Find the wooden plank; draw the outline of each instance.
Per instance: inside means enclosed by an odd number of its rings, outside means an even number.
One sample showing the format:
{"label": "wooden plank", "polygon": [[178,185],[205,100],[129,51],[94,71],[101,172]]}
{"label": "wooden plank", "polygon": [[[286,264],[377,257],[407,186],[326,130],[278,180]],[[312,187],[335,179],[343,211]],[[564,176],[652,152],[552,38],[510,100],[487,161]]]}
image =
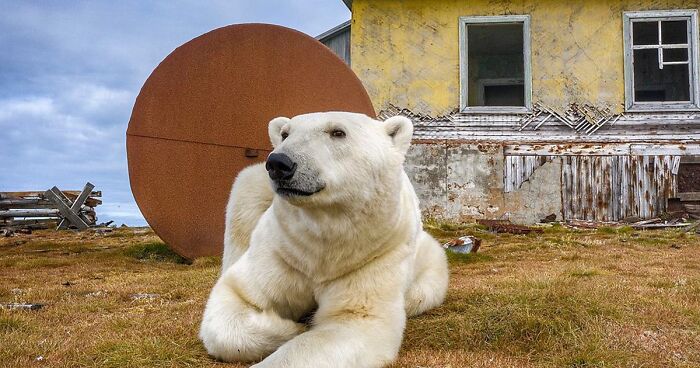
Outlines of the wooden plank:
{"label": "wooden plank", "polygon": [[516,144],[504,146],[504,153],[508,155],[552,155],[556,156],[561,155],[624,155],[629,154],[629,145],[625,144],[606,144],[592,143],[590,144]]}
{"label": "wooden plank", "polygon": [[700,164],[700,156],[682,156],[680,160],[680,164]]}
{"label": "wooden plank", "polygon": [[700,192],[687,192],[683,193],[678,193],[677,196],[681,201],[700,201]]}
{"label": "wooden plank", "polygon": [[[88,197],[94,188],[94,185],[89,182],[87,182],[79,196],[75,199],[70,208],[71,211],[75,213],[79,213],[81,207],[85,202]],[[58,224],[57,229],[67,228],[67,222],[65,218]],[[85,221],[88,222],[90,221]]]}
{"label": "wooden plank", "polygon": [[0,218],[13,218],[36,217],[54,217],[59,215],[60,211],[56,209],[24,209],[22,210],[0,210]]}
{"label": "wooden plank", "polygon": [[594,155],[598,156],[621,155],[647,156],[666,155],[677,155],[681,156],[700,155],[700,144],[680,143],[652,144],[600,143],[544,144],[511,144],[504,146],[504,154],[509,155]]}
{"label": "wooden plank", "polygon": [[[33,198],[44,198],[45,191],[9,191],[7,192],[0,192],[0,199],[10,199]],[[81,191],[77,190],[69,190],[65,191],[61,191],[64,195],[72,199],[76,198],[80,195]],[[102,197],[102,191],[94,191],[90,193],[89,197],[98,198]]]}
{"label": "wooden plank", "polygon": [[686,155],[700,155],[700,144],[630,144],[630,154],[635,155],[677,155],[681,156]]}
{"label": "wooden plank", "polygon": [[64,197],[58,188],[54,186],[53,188],[45,192],[46,197],[53,201],[57,207],[63,217],[66,218],[74,225],[79,229],[83,230],[88,228],[87,222],[77,214],[71,210],[65,202]]}
{"label": "wooden plank", "polygon": [[54,207],[53,203],[47,200],[43,199],[0,199],[0,210],[15,209],[21,209],[44,208],[52,208]]}

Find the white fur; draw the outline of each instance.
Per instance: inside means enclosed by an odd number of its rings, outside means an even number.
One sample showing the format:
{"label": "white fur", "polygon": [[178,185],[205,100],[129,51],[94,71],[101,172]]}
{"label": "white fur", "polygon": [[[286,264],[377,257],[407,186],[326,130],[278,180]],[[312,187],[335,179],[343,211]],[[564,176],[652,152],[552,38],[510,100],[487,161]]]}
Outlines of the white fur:
{"label": "white fur", "polygon": [[[410,143],[413,128],[410,119],[396,116],[382,123],[360,114],[332,112],[302,115],[292,118],[276,118],[269,123],[270,138],[277,153],[288,154],[298,165],[294,185],[309,191],[323,189],[310,196],[292,197],[275,194],[275,185],[270,181],[263,165],[255,165],[241,172],[233,186],[227,210],[224,258],[221,277],[214,287],[204,313],[200,336],[210,355],[225,361],[261,361],[254,367],[381,367],[395,360],[401,343],[406,317],[419,314],[442,303],[447,289],[448,275],[445,255],[435,240],[422,230],[417,198],[410,182],[403,170],[403,160]],[[311,327],[298,323],[299,319],[315,311]],[[339,139],[330,133],[340,129],[347,134]]]}

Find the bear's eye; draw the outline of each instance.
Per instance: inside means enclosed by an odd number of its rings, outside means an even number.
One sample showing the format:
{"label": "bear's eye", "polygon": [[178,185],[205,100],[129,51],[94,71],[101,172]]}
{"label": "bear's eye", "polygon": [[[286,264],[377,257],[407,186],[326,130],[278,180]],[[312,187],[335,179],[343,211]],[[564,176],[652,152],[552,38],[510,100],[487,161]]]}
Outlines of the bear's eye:
{"label": "bear's eye", "polygon": [[343,130],[337,129],[335,129],[329,134],[333,137],[338,138],[342,138],[346,136],[346,134]]}
{"label": "bear's eye", "polygon": [[289,134],[286,132],[282,132],[281,135],[281,137],[283,141],[287,138]]}

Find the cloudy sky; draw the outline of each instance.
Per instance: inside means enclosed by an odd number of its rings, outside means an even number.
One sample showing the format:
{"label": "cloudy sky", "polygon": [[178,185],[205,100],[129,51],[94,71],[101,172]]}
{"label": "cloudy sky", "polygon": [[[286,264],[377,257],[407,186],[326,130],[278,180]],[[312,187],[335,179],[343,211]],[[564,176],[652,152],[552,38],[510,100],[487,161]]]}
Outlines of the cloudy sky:
{"label": "cloudy sky", "polygon": [[141,225],[146,224],[130,193],[125,150],[125,133],[133,104],[140,88],[152,70],[176,47],[207,31],[230,24],[256,22],[284,25],[314,36],[348,19],[351,15],[341,0],[243,0],[79,1],[1,0],[0,5],[0,191],[45,190],[55,185],[62,189],[81,189],[87,180],[96,185],[96,190],[102,190],[104,204],[98,208],[99,222],[113,220],[118,224]]}

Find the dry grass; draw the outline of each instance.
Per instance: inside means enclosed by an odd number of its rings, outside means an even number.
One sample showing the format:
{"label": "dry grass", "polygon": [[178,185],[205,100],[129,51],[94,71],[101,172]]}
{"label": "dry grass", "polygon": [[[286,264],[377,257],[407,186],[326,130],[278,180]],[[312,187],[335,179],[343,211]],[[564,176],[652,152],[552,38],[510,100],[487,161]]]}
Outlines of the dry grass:
{"label": "dry grass", "polygon": [[[597,231],[574,231],[555,225],[539,235],[494,235],[475,225],[461,226],[428,222],[426,228],[443,241],[466,233],[484,238],[481,252],[475,255],[451,256],[451,285],[447,300],[442,307],[409,321],[397,367],[700,367],[700,237],[675,231],[636,231],[629,228],[604,228]],[[0,367],[179,367],[238,366],[214,362],[207,356],[196,336],[205,299],[218,274],[219,258],[200,259],[190,264],[167,249],[154,234],[138,229],[119,229],[104,236],[96,233],[46,232],[0,239],[0,302],[41,302],[47,305],[40,311],[0,311]],[[158,294],[154,297],[135,298],[133,294]]]}

